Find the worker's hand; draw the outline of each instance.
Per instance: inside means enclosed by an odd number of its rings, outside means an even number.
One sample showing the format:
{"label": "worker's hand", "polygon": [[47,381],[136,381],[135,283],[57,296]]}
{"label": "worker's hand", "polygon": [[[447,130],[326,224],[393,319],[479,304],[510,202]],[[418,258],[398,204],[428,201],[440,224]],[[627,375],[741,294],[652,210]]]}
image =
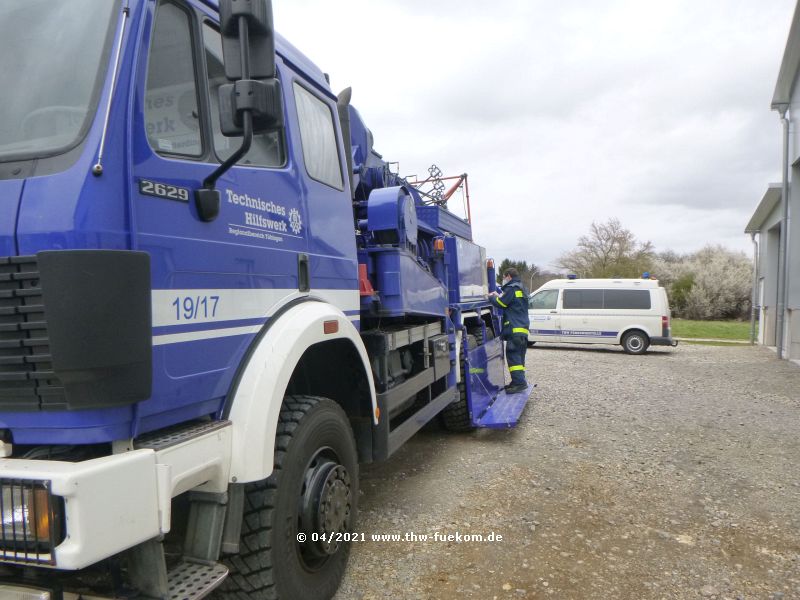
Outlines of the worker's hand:
{"label": "worker's hand", "polygon": [[492,296],[496,297],[499,296],[498,292],[494,291],[488,294],[491,298]]}

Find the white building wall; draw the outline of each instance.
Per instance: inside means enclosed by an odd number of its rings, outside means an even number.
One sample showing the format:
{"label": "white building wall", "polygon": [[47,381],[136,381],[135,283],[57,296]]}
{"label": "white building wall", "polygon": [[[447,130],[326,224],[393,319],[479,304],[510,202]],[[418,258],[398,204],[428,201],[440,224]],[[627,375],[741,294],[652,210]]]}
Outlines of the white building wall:
{"label": "white building wall", "polygon": [[[788,288],[784,335],[785,339],[784,347],[787,351],[787,357],[791,359],[800,359],[800,88],[797,84],[796,76],[788,114],[790,123],[789,130],[790,141],[789,146],[790,165],[789,176],[789,203],[790,219],[788,235],[789,242],[787,247],[788,277],[786,284]],[[781,213],[781,208],[779,204],[777,212]]]}
{"label": "white building wall", "polygon": [[[800,309],[800,165],[794,165],[790,170],[790,179],[791,183],[789,195],[790,201],[790,226],[788,256],[789,265],[788,286],[788,295],[787,304],[789,309]],[[798,112],[794,119],[800,121],[800,106]]]}
{"label": "white building wall", "polygon": [[[761,316],[766,316],[766,322],[762,322],[763,343],[770,344],[775,342],[775,331],[770,331],[770,322],[775,323],[777,304],[777,285],[779,278],[786,283],[785,312],[780,316],[784,322],[784,329],[777,334],[783,334],[783,357],[800,360],[800,85],[800,0],[796,4],[771,103],[776,119],[783,112],[788,120],[788,125],[785,131],[781,125],[779,137],[782,146],[784,130],[788,136],[788,156],[784,157],[778,167],[788,167],[788,195],[783,200],[788,203],[789,223],[782,223],[784,206],[781,201],[764,220],[764,212],[775,203],[777,188],[771,184],[747,227],[748,232],[758,231],[762,256],[758,265],[761,271],[764,309]],[[786,269],[781,273],[777,273],[778,243],[783,238],[786,255]]]}
{"label": "white building wall", "polygon": [[795,360],[800,359],[800,309],[790,309],[787,319],[788,319],[788,358]]}
{"label": "white building wall", "polygon": [[775,210],[769,221],[772,225],[765,225],[760,234],[760,258],[759,273],[763,280],[763,294],[760,319],[760,325],[763,332],[763,343],[768,346],[776,346],[776,329],[777,285],[780,230],[776,211]]}

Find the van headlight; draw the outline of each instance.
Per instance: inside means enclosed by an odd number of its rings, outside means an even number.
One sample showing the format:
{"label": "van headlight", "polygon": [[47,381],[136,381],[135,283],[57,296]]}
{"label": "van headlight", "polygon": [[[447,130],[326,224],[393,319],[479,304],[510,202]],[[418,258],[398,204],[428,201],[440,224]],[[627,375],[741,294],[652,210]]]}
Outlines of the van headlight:
{"label": "van headlight", "polygon": [[60,499],[51,495],[48,481],[36,481],[0,479],[0,519],[2,526],[0,533],[0,550],[6,554],[6,558],[26,562],[42,562],[34,555],[51,554],[53,549],[64,538],[61,534],[62,506]]}

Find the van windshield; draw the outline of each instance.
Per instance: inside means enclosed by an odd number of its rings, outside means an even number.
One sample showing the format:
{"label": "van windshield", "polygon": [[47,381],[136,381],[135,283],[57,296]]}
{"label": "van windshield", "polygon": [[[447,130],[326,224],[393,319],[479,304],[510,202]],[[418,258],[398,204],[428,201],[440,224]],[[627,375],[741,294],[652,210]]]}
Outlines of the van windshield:
{"label": "van windshield", "polygon": [[95,110],[99,94],[101,69],[106,63],[110,41],[113,15],[117,14],[118,2],[107,0],[71,0],[67,3],[50,0],[26,0],[22,2],[1,2],[0,7],[0,107],[0,161],[47,157],[66,151],[78,143],[87,129]]}
{"label": "van windshield", "polygon": [[546,290],[542,291],[539,291],[529,298],[529,309],[555,309],[557,304],[558,296],[558,290]]}

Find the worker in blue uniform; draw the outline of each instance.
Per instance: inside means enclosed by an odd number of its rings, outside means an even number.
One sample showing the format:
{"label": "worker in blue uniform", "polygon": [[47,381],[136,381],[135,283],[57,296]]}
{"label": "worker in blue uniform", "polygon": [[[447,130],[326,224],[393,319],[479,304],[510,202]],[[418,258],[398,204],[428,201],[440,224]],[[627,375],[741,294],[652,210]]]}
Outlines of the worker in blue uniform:
{"label": "worker in blue uniform", "polygon": [[503,317],[502,337],[506,342],[506,358],[511,378],[511,383],[505,387],[507,393],[518,393],[528,388],[525,376],[525,357],[529,332],[528,299],[527,294],[521,283],[518,271],[514,268],[509,268],[504,272],[503,284],[499,292],[492,292],[489,296],[492,304],[502,309]]}

